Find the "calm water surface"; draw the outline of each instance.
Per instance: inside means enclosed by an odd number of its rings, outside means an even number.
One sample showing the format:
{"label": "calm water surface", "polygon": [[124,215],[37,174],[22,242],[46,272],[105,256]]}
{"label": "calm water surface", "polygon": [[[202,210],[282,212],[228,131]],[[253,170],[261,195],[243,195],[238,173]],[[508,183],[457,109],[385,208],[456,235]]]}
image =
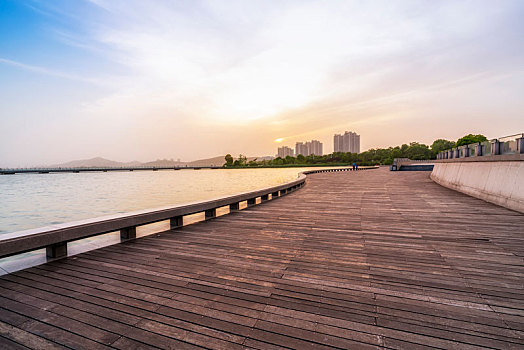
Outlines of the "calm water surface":
{"label": "calm water surface", "polygon": [[156,171],[117,172],[97,173],[25,174],[0,176],[0,234],[106,215],[209,199],[272,186],[296,179],[299,172],[309,168],[288,168],[284,169],[243,169]]}

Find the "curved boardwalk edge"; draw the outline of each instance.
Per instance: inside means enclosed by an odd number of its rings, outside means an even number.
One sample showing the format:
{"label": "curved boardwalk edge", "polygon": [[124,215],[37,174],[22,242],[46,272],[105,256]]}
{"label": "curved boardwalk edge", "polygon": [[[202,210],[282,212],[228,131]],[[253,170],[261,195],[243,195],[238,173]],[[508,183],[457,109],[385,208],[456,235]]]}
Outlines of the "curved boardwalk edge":
{"label": "curved boardwalk edge", "polygon": [[248,210],[92,251],[0,277],[0,344],[16,348],[22,345],[32,348],[78,348],[277,349],[400,349],[478,349],[482,348],[515,349],[523,347],[524,309],[523,284],[524,216],[440,186],[431,181],[427,173],[394,172],[382,169],[371,172],[316,174],[308,178],[308,185],[291,195]]}
{"label": "curved boardwalk edge", "polygon": [[[170,228],[177,228],[184,225],[184,216],[204,212],[206,220],[215,218],[217,214],[217,208],[228,207],[230,212],[240,210],[240,202],[247,202],[248,207],[255,205],[259,197],[261,202],[280,197],[298,189],[304,185],[307,174],[327,172],[350,171],[350,168],[333,168],[327,169],[312,170],[299,173],[297,179],[283,184],[244,193],[174,206],[168,206],[160,208],[141,210],[123,214],[105,216],[34,229],[0,235],[0,258],[6,257],[43,248],[45,248],[48,259],[62,258],[68,256],[67,243],[120,230],[121,242],[137,238],[136,233],[137,227],[170,219]],[[373,169],[377,167],[364,167],[360,170]]]}

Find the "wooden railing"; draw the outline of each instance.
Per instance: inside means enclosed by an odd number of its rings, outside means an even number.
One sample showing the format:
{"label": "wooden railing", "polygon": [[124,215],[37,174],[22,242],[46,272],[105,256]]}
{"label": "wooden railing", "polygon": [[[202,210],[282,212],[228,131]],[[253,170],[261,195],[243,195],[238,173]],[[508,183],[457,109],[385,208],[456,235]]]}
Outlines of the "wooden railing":
{"label": "wooden railing", "polygon": [[[351,168],[332,168],[307,171],[299,174],[298,179],[284,184],[263,189],[215,199],[169,207],[137,211],[129,213],[95,218],[34,229],[4,234],[0,235],[0,258],[35,250],[45,248],[48,259],[61,258],[67,256],[67,243],[78,240],[111,232],[120,231],[120,241],[126,241],[136,238],[136,227],[144,225],[169,220],[171,229],[183,226],[185,216],[204,212],[206,220],[215,218],[217,209],[224,207],[229,207],[230,212],[239,211],[241,202],[246,202],[248,207],[256,204],[258,198],[263,202],[283,196],[304,186],[307,174],[344,171],[351,171]],[[358,170],[372,169],[377,167],[363,167]]]}

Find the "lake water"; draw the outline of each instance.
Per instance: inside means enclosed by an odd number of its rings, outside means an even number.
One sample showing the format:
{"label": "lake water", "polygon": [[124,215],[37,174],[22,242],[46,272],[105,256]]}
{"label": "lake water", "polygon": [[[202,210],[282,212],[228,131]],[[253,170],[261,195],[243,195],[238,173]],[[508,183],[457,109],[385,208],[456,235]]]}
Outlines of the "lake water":
{"label": "lake water", "polygon": [[299,173],[310,168],[274,168],[272,169],[243,169],[147,171],[92,173],[24,174],[0,176],[0,234],[101,216],[202,200],[273,186],[296,179]]}

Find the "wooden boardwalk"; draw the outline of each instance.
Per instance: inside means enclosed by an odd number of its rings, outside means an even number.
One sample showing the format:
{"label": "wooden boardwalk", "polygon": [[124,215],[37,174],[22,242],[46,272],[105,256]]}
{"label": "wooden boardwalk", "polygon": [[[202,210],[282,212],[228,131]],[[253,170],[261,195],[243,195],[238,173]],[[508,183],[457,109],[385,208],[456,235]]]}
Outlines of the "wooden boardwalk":
{"label": "wooden boardwalk", "polygon": [[381,169],[352,173],[329,173],[310,175],[304,188],[283,198],[226,216],[122,244],[111,246],[0,277],[0,349],[36,348],[45,349],[159,348],[186,349],[201,348],[224,349],[323,349],[330,348],[353,349],[404,348],[476,349],[481,348],[524,349],[524,215],[498,207],[439,186],[430,180],[427,172],[392,172]]}

